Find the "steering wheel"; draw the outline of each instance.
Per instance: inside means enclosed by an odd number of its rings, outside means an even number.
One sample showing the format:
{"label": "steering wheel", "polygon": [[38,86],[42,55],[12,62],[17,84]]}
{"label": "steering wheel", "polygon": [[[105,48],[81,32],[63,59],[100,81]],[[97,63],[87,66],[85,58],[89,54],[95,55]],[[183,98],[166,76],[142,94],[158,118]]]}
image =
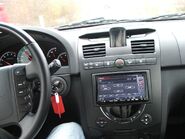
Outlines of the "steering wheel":
{"label": "steering wheel", "polygon": [[[50,94],[51,90],[50,75],[48,67],[48,64],[44,55],[38,44],[35,41],[35,40],[24,31],[18,28],[8,24],[0,23],[0,30],[7,32],[15,37],[15,38],[20,40],[30,51],[33,57],[30,63],[24,64],[16,64],[0,68],[0,128],[4,127],[9,125],[16,124],[21,127],[21,131],[20,139],[34,138],[39,131],[46,119],[50,104]],[[29,81],[38,77],[40,81],[40,99],[38,107],[36,113],[31,113],[30,111],[33,105],[31,100],[32,94],[31,90],[29,88],[30,83]]]}

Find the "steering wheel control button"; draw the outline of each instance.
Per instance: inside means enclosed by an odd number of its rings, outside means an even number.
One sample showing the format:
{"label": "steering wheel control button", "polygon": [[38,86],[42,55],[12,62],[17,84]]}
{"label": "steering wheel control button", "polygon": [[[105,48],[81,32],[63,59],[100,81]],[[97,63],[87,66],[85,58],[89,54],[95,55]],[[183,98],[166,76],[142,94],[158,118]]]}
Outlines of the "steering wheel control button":
{"label": "steering wheel control button", "polygon": [[141,122],[146,125],[150,124],[152,122],[152,118],[151,115],[147,114],[144,114],[141,118]]}
{"label": "steering wheel control button", "polygon": [[17,86],[20,90],[22,88],[26,88],[26,84],[27,85],[25,80],[23,79],[21,80],[17,83]]}
{"label": "steering wheel control button", "polygon": [[122,68],[123,67],[125,63],[123,59],[117,59],[115,62],[115,66],[118,68]]}
{"label": "steering wheel control button", "polygon": [[18,87],[22,87],[23,85],[23,83],[18,83],[17,85]]}
{"label": "steering wheel control button", "polygon": [[31,101],[31,96],[30,95],[26,95],[24,98],[25,101]]}
{"label": "steering wheel control button", "polygon": [[23,94],[25,92],[23,91],[19,91],[18,94]]}
{"label": "steering wheel control button", "polygon": [[17,68],[15,71],[15,75],[20,76],[22,76],[26,74],[25,71],[25,69],[23,68]]}

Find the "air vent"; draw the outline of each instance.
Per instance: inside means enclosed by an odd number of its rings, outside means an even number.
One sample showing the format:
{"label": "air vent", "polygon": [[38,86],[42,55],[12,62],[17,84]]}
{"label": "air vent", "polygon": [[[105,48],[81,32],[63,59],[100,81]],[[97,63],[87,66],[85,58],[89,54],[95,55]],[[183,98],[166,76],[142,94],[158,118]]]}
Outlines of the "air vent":
{"label": "air vent", "polygon": [[83,45],[83,50],[84,58],[88,58],[99,57],[104,57],[106,54],[105,43],[101,43],[99,44],[95,44],[87,45]]}
{"label": "air vent", "polygon": [[154,40],[139,40],[135,41],[131,41],[132,53],[135,54],[150,53],[154,53],[155,51]]}

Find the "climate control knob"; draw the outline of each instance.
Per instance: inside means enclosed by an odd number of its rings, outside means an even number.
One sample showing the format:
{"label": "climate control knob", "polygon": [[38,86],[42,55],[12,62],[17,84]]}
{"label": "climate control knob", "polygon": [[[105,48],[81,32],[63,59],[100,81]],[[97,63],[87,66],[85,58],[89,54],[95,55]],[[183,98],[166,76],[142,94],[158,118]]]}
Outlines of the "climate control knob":
{"label": "climate control knob", "polygon": [[125,64],[124,60],[119,58],[119,60],[118,58],[115,62],[115,66],[119,68],[122,68],[124,65]]}

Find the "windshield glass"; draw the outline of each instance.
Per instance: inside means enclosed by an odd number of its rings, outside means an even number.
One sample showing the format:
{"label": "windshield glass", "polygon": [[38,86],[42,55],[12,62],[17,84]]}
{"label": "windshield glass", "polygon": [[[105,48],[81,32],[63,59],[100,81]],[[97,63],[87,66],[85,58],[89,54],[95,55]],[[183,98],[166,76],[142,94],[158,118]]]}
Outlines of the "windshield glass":
{"label": "windshield glass", "polygon": [[85,20],[102,17],[106,19],[141,19],[168,14],[181,13],[185,12],[185,0],[0,0],[0,21],[5,22],[12,23],[18,25],[44,26],[59,26],[73,23]]}

